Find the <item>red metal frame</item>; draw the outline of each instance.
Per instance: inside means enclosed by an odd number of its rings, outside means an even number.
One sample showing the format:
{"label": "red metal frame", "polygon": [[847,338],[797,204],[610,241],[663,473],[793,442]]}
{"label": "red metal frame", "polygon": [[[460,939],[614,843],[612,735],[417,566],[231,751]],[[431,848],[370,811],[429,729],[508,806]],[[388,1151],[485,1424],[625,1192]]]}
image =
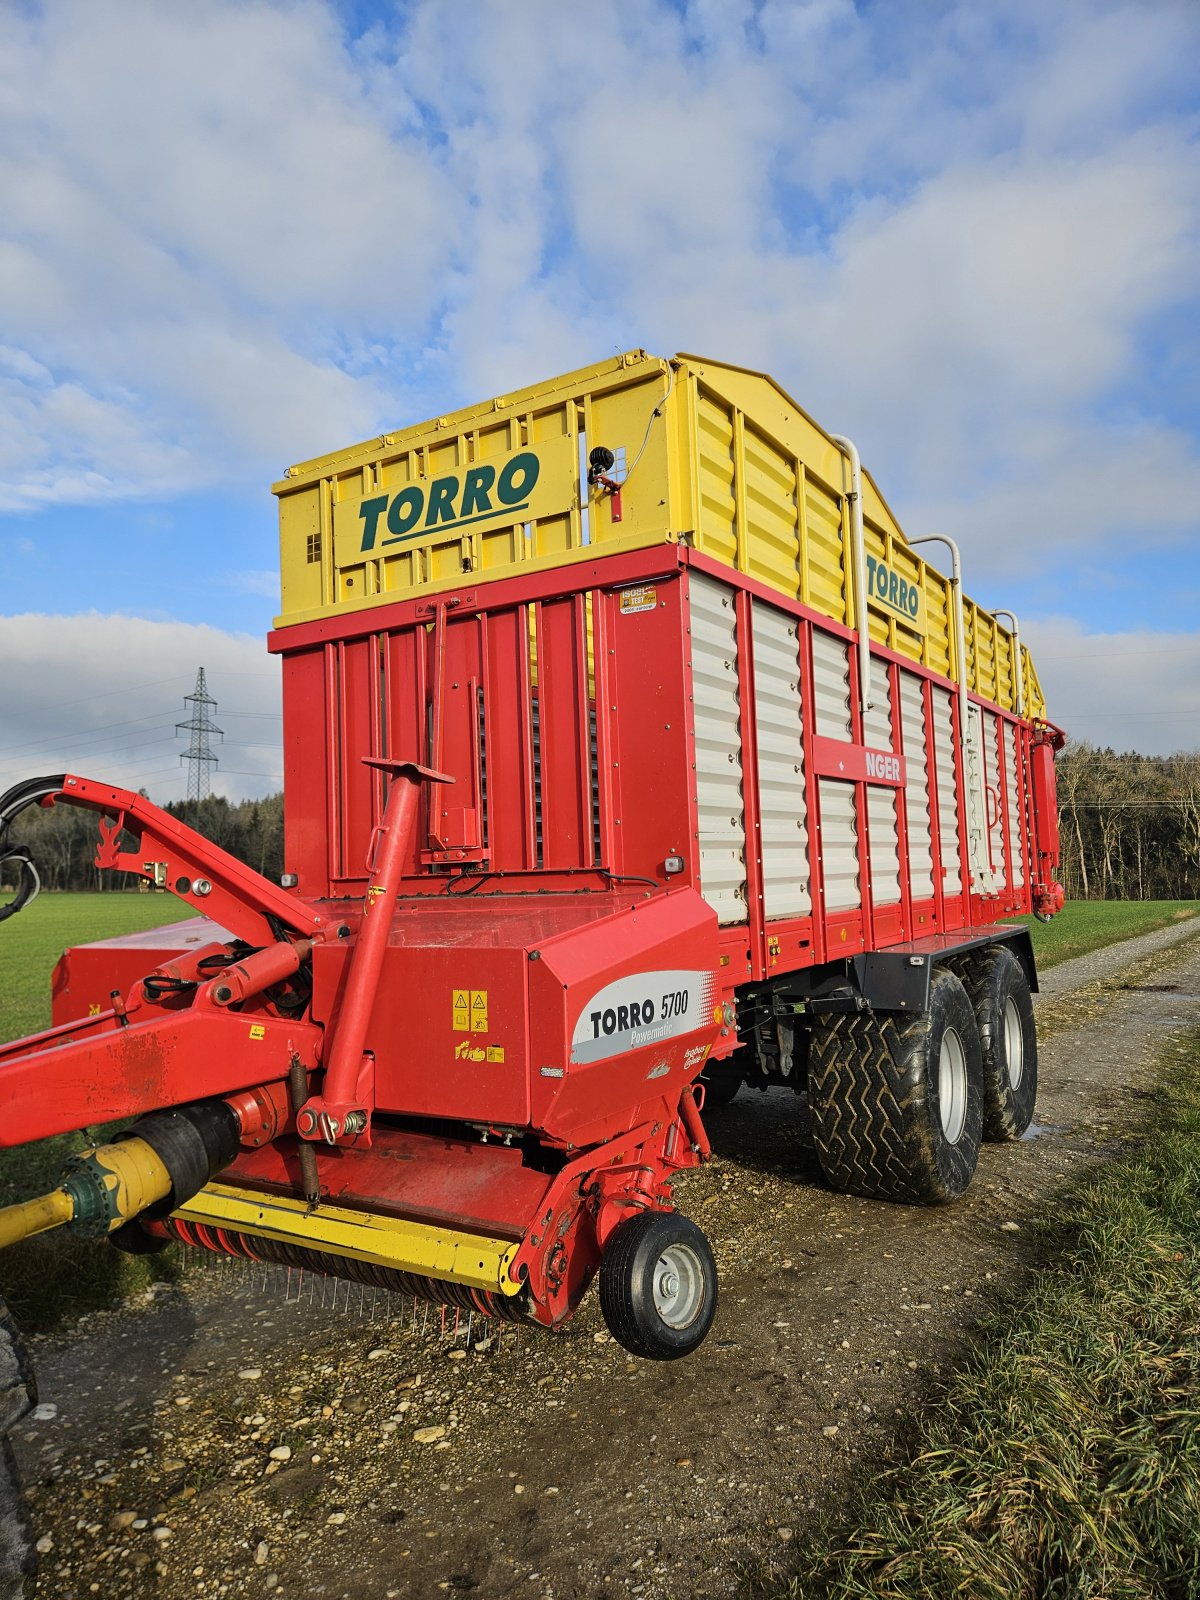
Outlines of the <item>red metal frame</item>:
{"label": "red metal frame", "polygon": [[[958,931],[1054,901],[1053,753],[1057,731],[978,701],[997,721],[996,794],[1003,813],[1004,892],[984,898],[970,883],[959,699],[946,679],[879,645],[871,653],[891,692],[892,741],[885,753],[865,747],[856,650],[847,650],[852,740],[827,740],[815,730],[813,639],[819,629],[851,644],[854,632],[695,551],[672,545],[323,619],[271,635],[284,667],[287,868],[300,874],[300,895],[270,885],[137,795],[71,775],[57,797],[101,813],[99,864],[145,877],[214,916],[191,946],[176,928],[130,950],[98,949],[58,992],[97,1014],[0,1050],[6,1105],[0,1145],[211,1095],[234,1096],[246,1146],[232,1173],[247,1184],[300,1186],[300,1140],[320,1143],[320,1180],[331,1195],[488,1231],[506,1223],[539,1320],[560,1322],[578,1302],[613,1228],[634,1209],[669,1207],[671,1177],[709,1156],[693,1085],[705,1061],[738,1045],[724,1007],[743,986],[911,939],[951,940]],[[690,573],[716,577],[734,591],[748,915],[722,928],[701,895],[690,623]],[[763,604],[796,618],[803,768],[794,791],[807,816],[811,915],[767,919],[760,809],[753,618]],[[914,900],[908,859],[909,829],[900,673],[921,684],[934,894]],[[819,777],[853,783],[861,904],[826,910]],[[867,785],[891,793],[900,866],[898,900],[875,904]],[[958,830],[948,838],[940,818],[933,686],[950,691]],[[1016,814],[1009,807],[1007,728],[1017,725]],[[1025,885],[1012,884],[1013,829],[1023,830]],[[957,846],[962,889],[947,896],[942,869]],[[302,1069],[308,1090],[290,1103],[283,1086]]]}
{"label": "red metal frame", "polygon": [[[854,738],[850,744],[824,738],[802,719],[813,916],[767,924],[757,798],[752,607],[764,602],[797,618],[800,694],[812,705],[812,635],[817,628],[851,642],[855,632],[692,550],[662,547],[599,559],[585,567],[495,581],[434,604],[415,600],[294,627],[272,636],[272,648],[282,653],[289,705],[305,698],[306,716],[287,719],[288,771],[317,773],[294,805],[288,792],[288,863],[308,894],[361,894],[363,843],[370,822],[362,779],[356,780],[361,821],[350,818],[348,788],[331,823],[342,835],[325,843],[314,838],[310,819],[324,775],[321,749],[336,751],[342,772],[382,746],[433,756],[427,727],[446,745],[445,764],[467,792],[478,785],[482,746],[473,707],[478,694],[486,736],[486,847],[462,852],[463,869],[482,868],[481,894],[603,890],[612,873],[667,884],[663,863],[670,853],[685,856],[683,882],[698,887],[694,850],[682,846],[680,820],[695,837],[694,744],[691,725],[687,571],[695,569],[728,583],[735,593],[746,831],[747,919],[721,932],[727,987],[866,949],[886,948],[931,925],[949,932],[1031,909],[1030,893],[1012,884],[1012,829],[1026,822],[1010,814],[1003,751],[992,791],[1003,816],[1006,885],[999,895],[983,897],[971,883],[958,696],[951,694],[961,891],[947,896],[942,875],[948,842],[940,824],[932,705],[925,689],[925,722],[934,878],[932,902],[915,902],[909,875],[905,761],[899,715],[899,673],[953,691],[947,680],[884,646],[871,645],[877,672],[887,673],[893,708],[892,767],[863,744],[855,651],[848,652]],[[819,778],[823,774],[854,782],[862,901],[858,909],[827,914],[823,907]],[[895,808],[901,883],[898,902],[877,905],[873,895],[866,783],[882,783],[900,792]],[[406,866],[403,894],[445,894],[468,881],[447,873],[448,858],[414,850]],[[618,595],[634,586],[654,591],[657,604],[634,620],[620,613]],[[329,654],[339,667],[324,673],[327,695],[314,705],[314,655]],[[451,736],[444,709],[465,684],[470,707]],[[384,666],[368,684],[345,664],[347,650]],[[381,725],[370,729],[347,695],[368,702]],[[1018,719],[973,696],[1005,729]],[[1018,770],[1018,811],[1025,808],[1025,772]],[[529,646],[532,616],[537,668]]]}

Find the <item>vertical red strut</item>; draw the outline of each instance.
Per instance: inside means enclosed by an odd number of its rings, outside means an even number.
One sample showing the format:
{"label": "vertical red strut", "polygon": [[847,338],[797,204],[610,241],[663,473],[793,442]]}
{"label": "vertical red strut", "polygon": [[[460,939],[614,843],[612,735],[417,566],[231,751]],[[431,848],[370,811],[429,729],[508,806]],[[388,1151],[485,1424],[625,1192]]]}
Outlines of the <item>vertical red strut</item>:
{"label": "vertical red strut", "polygon": [[373,1057],[363,1054],[366,1034],[377,991],[405,861],[417,819],[421,783],[452,782],[454,778],[411,762],[367,757],[364,763],[390,773],[392,778],[382,821],[374,836],[367,864],[370,875],[362,916],[327,1061],[321,1094],[310,1097],[297,1114],[297,1130],[302,1138],[337,1143],[369,1142],[369,1125],[374,1103]]}

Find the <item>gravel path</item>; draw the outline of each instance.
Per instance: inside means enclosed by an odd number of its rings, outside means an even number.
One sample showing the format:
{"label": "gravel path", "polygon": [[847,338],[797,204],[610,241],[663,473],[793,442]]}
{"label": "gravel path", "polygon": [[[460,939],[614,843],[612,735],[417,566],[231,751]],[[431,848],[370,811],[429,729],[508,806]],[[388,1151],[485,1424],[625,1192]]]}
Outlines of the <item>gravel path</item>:
{"label": "gravel path", "polygon": [[236,1264],[201,1273],[36,1349],[45,1415],[19,1429],[17,1442],[42,1555],[41,1595],[292,1596],[366,1600],[460,1592],[492,1597],[724,1597],[786,1562],[788,1544],[804,1519],[843,1490],[960,1352],[976,1321],[1036,1258],[1027,1218],[1119,1145],[1137,1116],[1142,1085],[1200,1017],[1200,918],[1049,970],[1038,1002],[1043,1040],[1037,1138],[985,1150],[973,1189],[956,1206],[927,1212],[833,1196],[821,1184],[802,1102],[788,1091],[745,1092],[710,1121],[719,1160],[679,1185],[679,1203],[712,1237],[723,1293],[715,1332],[691,1360],[665,1365],[632,1362],[606,1335],[592,1296],[562,1336],[440,1324],[437,1314],[332,1290],[276,1272],[255,1278]]}
{"label": "gravel path", "polygon": [[1049,999],[1111,976],[1132,963],[1166,950],[1200,933],[1200,917],[1186,917],[1165,927],[1131,939],[1107,946],[1049,968],[1039,974],[1041,1001]]}

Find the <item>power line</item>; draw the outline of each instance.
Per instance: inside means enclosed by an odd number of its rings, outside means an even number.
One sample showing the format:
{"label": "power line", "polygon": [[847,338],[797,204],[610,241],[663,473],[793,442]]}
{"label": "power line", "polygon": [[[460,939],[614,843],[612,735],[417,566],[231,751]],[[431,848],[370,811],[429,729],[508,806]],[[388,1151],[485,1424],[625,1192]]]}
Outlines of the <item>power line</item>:
{"label": "power line", "polygon": [[32,710],[39,713],[87,703],[98,699],[127,694],[134,690],[145,688],[156,687],[186,679],[187,675],[180,673],[165,678],[144,681],[139,683],[123,685],[108,691],[102,691],[89,696],[74,696],[71,700],[52,704],[48,706],[33,706]]}
{"label": "power line", "polygon": [[[17,745],[0,749],[0,755],[25,751],[43,745],[55,745],[68,741],[88,741],[112,730],[143,723],[150,723],[166,714],[161,712],[157,712],[105,725],[100,725],[89,730],[85,729],[24,741]],[[170,723],[160,723],[161,727],[168,728]]]}

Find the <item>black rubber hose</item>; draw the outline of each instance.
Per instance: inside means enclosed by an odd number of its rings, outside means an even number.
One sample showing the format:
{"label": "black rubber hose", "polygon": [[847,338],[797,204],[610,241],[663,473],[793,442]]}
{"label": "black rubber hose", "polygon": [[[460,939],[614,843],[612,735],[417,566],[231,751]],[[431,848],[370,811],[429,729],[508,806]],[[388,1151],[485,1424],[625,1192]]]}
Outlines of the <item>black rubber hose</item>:
{"label": "black rubber hose", "polygon": [[65,773],[26,780],[14,786],[0,796],[0,845],[4,844],[8,826],[17,815],[29,806],[61,790],[65,782]]}
{"label": "black rubber hose", "polygon": [[[170,1195],[141,1215],[163,1221],[177,1205],[184,1204],[235,1158],[239,1148],[240,1128],[235,1113],[225,1100],[214,1100],[148,1113],[116,1138],[144,1138],[163,1162],[173,1183]],[[127,1254],[151,1254],[165,1249],[170,1241],[144,1232],[139,1217],[132,1218],[108,1235],[111,1245]]]}
{"label": "black rubber hose", "polygon": [[0,797],[0,864],[6,861],[20,861],[21,873],[16,893],[11,901],[0,907],[0,922],[18,913],[35,898],[40,889],[40,880],[27,846],[9,845],[7,838],[8,828],[18,815],[28,807],[61,790],[65,781],[65,773],[27,780],[11,788]]}
{"label": "black rubber hose", "polygon": [[161,1205],[151,1208],[153,1213],[166,1213],[190,1199],[235,1158],[239,1148],[240,1129],[237,1117],[225,1100],[212,1100],[153,1112],[141,1118],[117,1137],[143,1139],[161,1159],[172,1181],[172,1192]]}
{"label": "black rubber hose", "polygon": [[0,848],[0,868],[7,862],[19,862],[21,871],[16,891],[11,901],[0,907],[0,922],[20,912],[36,897],[41,887],[40,880],[27,846],[18,845]]}

